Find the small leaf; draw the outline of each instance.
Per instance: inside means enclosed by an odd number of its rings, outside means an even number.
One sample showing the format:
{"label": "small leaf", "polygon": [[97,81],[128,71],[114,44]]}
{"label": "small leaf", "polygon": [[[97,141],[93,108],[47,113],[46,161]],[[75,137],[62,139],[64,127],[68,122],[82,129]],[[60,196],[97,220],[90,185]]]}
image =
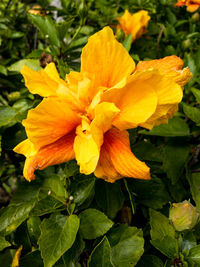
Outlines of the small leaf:
{"label": "small leaf", "polygon": [[172,140],[168,141],[164,147],[164,156],[163,167],[168,177],[172,182],[172,184],[175,184],[179,179],[183,173],[184,167],[187,161],[189,154],[190,150],[190,146],[185,142],[175,139],[177,140]]}
{"label": "small leaf", "polygon": [[[134,198],[140,202],[148,207],[155,209],[160,209],[164,206],[163,205],[169,202],[170,198],[165,185],[162,180],[156,177],[154,177],[150,180],[145,180],[147,181],[134,179],[130,180],[126,180],[130,191],[133,196],[134,193]],[[151,190],[148,189],[151,188]]]}
{"label": "small leaf", "polygon": [[0,66],[0,73],[4,75],[7,75],[7,68],[5,66],[1,65]]}
{"label": "small leaf", "polygon": [[14,205],[10,205],[7,207],[1,210],[0,215],[0,232],[7,235],[8,234],[15,230],[22,222],[28,218],[28,216],[34,205],[34,202],[28,202],[23,204],[21,203]]}
{"label": "small leaf", "polygon": [[74,199],[74,204],[75,202],[78,206],[82,204],[83,204],[84,201],[90,197],[90,196],[94,191],[95,178],[94,176],[92,177],[84,175],[77,175],[74,180],[73,178],[69,189],[70,193],[70,195],[72,195]]}
{"label": "small leaf", "polygon": [[78,234],[75,241],[73,245],[62,257],[63,260],[66,267],[67,266],[73,267],[77,265],[79,261],[79,257],[80,255],[83,251],[85,247],[85,243],[82,239],[79,234]]}
{"label": "small leaf", "polygon": [[183,108],[184,112],[188,118],[189,118],[198,125],[200,125],[200,109],[197,109],[199,108],[188,106],[190,105],[183,104]]}
{"label": "small leaf", "polygon": [[187,176],[190,186],[190,190],[192,194],[192,196],[196,204],[197,211],[200,212],[200,173],[192,173]]}
{"label": "small leaf", "polygon": [[53,175],[49,177],[45,177],[45,179],[43,183],[42,188],[47,190],[51,193],[51,197],[53,194],[53,197],[62,202],[65,203],[67,196],[67,192],[64,186],[64,182],[62,181],[60,176],[56,174]]}
{"label": "small leaf", "polygon": [[198,103],[200,104],[200,90],[195,88],[192,88],[191,90],[195,97]]}
{"label": "small leaf", "polygon": [[182,237],[182,243],[181,241],[182,250],[189,250],[197,245],[196,237],[195,237],[194,233],[190,232],[185,232]]}
{"label": "small leaf", "polygon": [[1,233],[6,235],[10,233],[16,229],[20,224],[28,218],[30,212],[33,208],[36,202],[39,188],[40,184],[37,182],[33,182],[30,184],[27,182],[23,182],[25,183],[20,184],[12,199],[12,200],[8,206],[0,210],[0,231]]}
{"label": "small leaf", "polygon": [[148,140],[145,140],[145,141],[134,144],[134,153],[136,156],[137,157],[141,159],[139,160],[149,161],[162,162],[163,158],[163,150],[162,152],[161,148],[157,147]]}
{"label": "small leaf", "polygon": [[43,17],[39,15],[28,14],[31,19],[33,23],[40,31],[43,34],[45,38],[49,39],[50,43],[55,46],[58,47],[60,47],[60,41],[58,35],[57,29],[56,29],[54,21],[48,16]]}
{"label": "small leaf", "polygon": [[186,116],[194,122],[199,126],[200,126],[200,109],[193,107],[188,106],[190,105],[183,104],[183,110]]}
{"label": "small leaf", "polygon": [[150,210],[150,220],[151,232],[150,230],[151,238],[151,242],[153,246],[165,255],[170,258],[174,258],[174,257],[178,256],[178,242],[176,238],[175,237],[175,231],[172,225],[170,224],[169,219],[162,214],[158,212],[151,209]]}
{"label": "small leaf", "polygon": [[39,227],[41,223],[41,222],[39,217],[30,217],[27,221],[27,225],[28,231],[31,241],[37,243],[37,241],[39,237],[41,232],[40,231],[40,227]]}
{"label": "small leaf", "polygon": [[124,267],[135,266],[140,258],[144,251],[144,241],[143,237],[142,230],[140,230],[135,227],[129,227],[126,225],[121,225],[117,227],[115,227],[110,233],[109,231],[108,239],[110,243],[111,247],[111,256],[112,262],[115,267],[119,267],[123,266]]}
{"label": "small leaf", "polygon": [[122,192],[120,187],[120,183],[117,182],[113,184],[110,184],[106,182],[98,180],[96,184],[95,194],[95,198],[98,206],[104,211],[106,215],[112,219],[114,219],[117,213],[122,207],[124,200],[124,196]]}
{"label": "small leaf", "polygon": [[0,127],[3,126],[7,125],[8,124],[13,121],[14,117],[15,119],[16,114],[15,110],[9,106],[0,106]]}
{"label": "small leaf", "polygon": [[186,260],[195,264],[194,266],[199,266],[200,264],[200,245],[198,245],[190,249],[188,257],[187,256]]}
{"label": "small leaf", "polygon": [[126,38],[123,43],[123,45],[128,52],[130,51],[132,42],[132,34],[129,34]]}
{"label": "small leaf", "polygon": [[150,232],[152,240],[165,238],[163,237],[168,236],[172,236],[170,237],[175,238],[175,231],[173,227],[170,223],[168,218],[159,212],[156,211],[152,209],[150,209],[150,220],[151,230]]}
{"label": "small leaf", "polygon": [[20,72],[23,66],[25,65],[34,70],[37,71],[41,69],[40,63],[38,59],[23,59],[21,60],[20,60],[16,62],[10,66],[8,68],[9,71],[13,71]]}
{"label": "small leaf", "polygon": [[113,266],[111,262],[111,248],[108,240],[105,236],[101,241],[95,248],[92,252],[92,253],[89,260],[89,267],[111,267]]}
{"label": "small leaf", "polygon": [[112,227],[113,223],[112,221],[108,219],[108,217],[101,212],[95,209],[88,209],[80,213],[80,231],[84,239],[94,239],[104,234]]}
{"label": "small leaf", "polygon": [[143,130],[139,131],[139,133],[147,135],[151,135],[168,137],[185,136],[191,135],[190,134],[189,128],[186,122],[182,119],[177,117],[173,117],[173,118],[169,120],[168,124],[163,124],[159,126],[156,126],[150,131]]}
{"label": "small leaf", "polygon": [[5,248],[11,245],[8,241],[7,242],[3,236],[0,236],[0,251],[1,251]]}
{"label": "small leaf", "polygon": [[79,218],[75,215],[71,215],[67,218],[66,216],[57,214],[53,214],[49,219],[44,219],[40,226],[41,230],[41,235],[38,241],[39,247],[40,248],[42,257],[44,261],[44,267],[52,267],[61,256],[69,249],[70,249],[74,242],[76,237],[79,226]]}
{"label": "small leaf", "polygon": [[63,210],[64,206],[62,202],[59,201],[50,195],[45,195],[47,196],[43,198],[37,202],[30,214],[32,216],[40,216],[51,213],[56,212],[59,210]]}
{"label": "small leaf", "polygon": [[159,239],[151,240],[151,244],[162,253],[169,258],[174,258],[178,257],[178,241],[170,236],[166,236],[161,239]]}

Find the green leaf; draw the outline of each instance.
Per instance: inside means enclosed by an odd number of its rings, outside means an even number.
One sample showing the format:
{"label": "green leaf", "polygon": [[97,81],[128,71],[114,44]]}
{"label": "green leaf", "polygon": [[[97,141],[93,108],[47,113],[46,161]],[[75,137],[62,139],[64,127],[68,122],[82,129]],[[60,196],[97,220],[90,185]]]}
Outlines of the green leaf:
{"label": "green leaf", "polygon": [[196,75],[196,72],[197,70],[194,58],[194,57],[195,56],[190,53],[186,53],[184,57],[186,65],[187,65],[194,76]]}
{"label": "green leaf", "polygon": [[27,183],[29,182],[25,182],[21,184],[13,197],[13,198],[11,202],[7,207],[2,209],[0,212],[0,232],[5,235],[9,234],[10,233],[16,229],[20,224],[28,218],[30,212],[33,208],[36,202],[39,188],[39,184],[32,182],[32,184]]}
{"label": "green leaf", "polygon": [[196,246],[197,244],[196,238],[194,234],[195,233],[189,232],[185,232],[182,237],[182,243],[181,241],[182,250],[186,250],[186,251],[191,249],[191,248]]}
{"label": "green leaf", "polygon": [[59,210],[63,210],[64,206],[62,202],[59,201],[52,196],[51,195],[47,195],[47,196],[38,201],[34,207],[30,214],[32,216],[40,216],[51,213],[56,212]]}
{"label": "green leaf", "polygon": [[[140,202],[148,207],[156,209],[160,209],[164,206],[163,205],[169,202],[170,198],[169,193],[168,195],[167,189],[165,185],[161,179],[154,177],[151,178],[153,179],[144,181],[145,180],[137,180],[133,179],[131,180],[127,180],[127,183],[130,190],[131,194],[134,194],[134,198]],[[148,189],[151,188],[151,190]]]}
{"label": "green leaf", "polygon": [[194,266],[199,266],[200,264],[200,245],[198,245],[190,249],[188,257],[185,259],[188,261],[197,264]]}
{"label": "green leaf", "polygon": [[178,257],[178,241],[170,236],[166,236],[161,239],[159,239],[151,240],[151,244],[162,253],[169,258],[174,258]]}
{"label": "green leaf", "polygon": [[123,45],[128,52],[130,51],[132,42],[132,34],[129,34],[126,38],[123,43]]}
{"label": "green leaf", "polygon": [[34,70],[37,71],[41,69],[40,63],[38,59],[23,59],[21,60],[20,60],[16,62],[10,66],[8,68],[9,71],[13,71],[20,72],[23,66],[25,65]]}
{"label": "green leaf", "polygon": [[61,202],[65,203],[68,195],[66,190],[64,186],[64,182],[59,175],[55,174],[49,177],[45,177],[45,179],[43,183],[42,188],[48,191],[48,195],[49,194],[51,193],[51,197],[52,196]]}
{"label": "green leaf", "polygon": [[190,134],[189,128],[186,122],[182,119],[177,117],[173,117],[173,118],[169,120],[168,124],[163,124],[159,126],[156,126],[150,131],[143,130],[139,131],[139,133],[147,135],[151,135],[168,137],[185,136],[191,135]]}
{"label": "green leaf", "polygon": [[101,212],[95,209],[88,209],[80,213],[80,232],[84,239],[94,239],[104,234],[112,227],[113,223],[112,221],[108,219],[108,217]]}
{"label": "green leaf", "polygon": [[168,218],[159,212],[156,211],[152,209],[150,209],[150,222],[151,230],[150,232],[152,240],[165,238],[163,237],[168,236],[175,238],[175,231],[173,227],[170,223]]}
{"label": "green leaf", "polygon": [[22,267],[32,266],[37,267],[43,267],[44,265],[42,260],[41,255],[39,250],[36,250],[27,254],[23,257],[20,257],[19,266]]}
{"label": "green leaf", "polygon": [[52,17],[47,16],[43,17],[39,15],[35,15],[29,14],[29,16],[31,19],[33,23],[40,31],[44,36],[45,38],[49,39],[50,43],[55,46],[58,47],[60,47],[60,41],[58,35],[59,37],[57,30],[55,26],[55,22],[50,18]]}
{"label": "green leaf", "polygon": [[105,236],[101,241],[95,248],[92,252],[92,253],[89,260],[89,266],[92,267],[111,267],[113,266],[111,262],[111,248],[108,240]]}
{"label": "green leaf", "polygon": [[[2,150],[1,146],[2,140],[2,136],[0,136],[0,157],[1,155]],[[0,177],[1,176],[3,168],[1,169],[0,173]],[[0,166],[2,167],[1,164],[0,162]]]}
{"label": "green leaf", "polygon": [[200,90],[195,88],[192,88],[191,90],[195,97],[198,103],[200,104]]}
{"label": "green leaf", "polygon": [[134,145],[134,153],[140,160],[145,161],[145,160],[158,162],[162,162],[163,158],[163,150],[162,152],[161,148],[157,147],[148,140],[144,140],[146,141],[139,142],[135,144]]}
{"label": "green leaf", "polygon": [[85,243],[82,239],[78,233],[75,241],[73,245],[62,257],[62,258],[64,262],[65,266],[73,267],[77,266],[77,265],[79,261],[79,257],[80,255],[83,251],[85,247]]}
{"label": "green leaf", "polygon": [[1,236],[0,237],[0,251],[1,251],[5,248],[11,245],[8,241],[5,240],[5,237]]}
{"label": "green leaf", "polygon": [[15,230],[22,222],[28,218],[29,214],[32,209],[34,205],[34,202],[28,202],[26,203],[21,203],[13,205],[9,205],[8,207],[4,208],[0,211],[0,233],[6,235],[7,235]]}
{"label": "green leaf", "polygon": [[28,231],[31,241],[37,243],[37,241],[39,237],[41,232],[40,231],[40,226],[41,222],[39,217],[30,217],[27,221],[27,225]]}
{"label": "green leaf", "polygon": [[187,176],[190,186],[190,190],[193,198],[196,204],[197,211],[200,212],[200,173],[192,173]]}
{"label": "green leaf", "polygon": [[79,205],[83,204],[83,202],[89,198],[92,193],[93,195],[94,191],[95,177],[93,176],[94,177],[83,175],[78,175],[74,178],[76,179],[72,179],[71,184],[69,189],[70,193],[70,195],[72,195],[75,203],[79,206]]}
{"label": "green leaf", "polygon": [[0,66],[0,73],[4,75],[7,75],[7,68],[5,66],[1,65]]}
{"label": "green leaf", "polygon": [[123,266],[124,267],[135,266],[140,258],[144,251],[144,241],[143,237],[142,230],[140,230],[135,227],[129,227],[126,225],[121,225],[112,229],[108,236],[108,239],[110,243],[111,247],[111,259],[114,266],[119,267]]}
{"label": "green leaf", "polygon": [[188,106],[190,105],[183,104],[183,108],[184,112],[188,118],[189,118],[198,125],[200,125],[200,109],[197,109],[199,108]]}
{"label": "green leaf", "polygon": [[189,154],[190,150],[190,146],[187,143],[177,139],[176,140],[172,140],[168,141],[164,147],[164,156],[163,167],[168,177],[171,181],[173,185],[177,182],[183,173],[184,167],[187,161]]}
{"label": "green leaf", "polygon": [[13,121],[13,120],[15,117],[16,113],[14,109],[9,106],[0,106],[0,127],[3,126],[4,126],[8,124]]}
{"label": "green leaf", "polygon": [[158,212],[151,209],[150,210],[150,224],[151,228],[150,232],[151,236],[151,242],[153,246],[165,255],[170,258],[172,258],[178,256],[178,242],[175,237],[175,231],[172,225],[170,224],[169,219],[162,214]]}
{"label": "green leaf", "polygon": [[161,259],[154,255],[144,255],[140,260],[137,265],[137,267],[143,267],[147,266],[152,267],[163,267],[163,263]]}
{"label": "green leaf", "polygon": [[117,213],[122,207],[124,200],[124,196],[121,190],[119,181],[113,184],[98,180],[96,184],[95,193],[95,197],[97,204],[106,215],[112,219],[114,219]]}
{"label": "green leaf", "polygon": [[70,249],[74,242],[76,237],[79,226],[79,218],[75,215],[71,215],[67,217],[63,215],[54,214],[48,219],[44,219],[40,226],[41,230],[41,235],[38,241],[39,246],[44,263],[44,267],[49,267],[53,266],[60,257],[69,249]]}

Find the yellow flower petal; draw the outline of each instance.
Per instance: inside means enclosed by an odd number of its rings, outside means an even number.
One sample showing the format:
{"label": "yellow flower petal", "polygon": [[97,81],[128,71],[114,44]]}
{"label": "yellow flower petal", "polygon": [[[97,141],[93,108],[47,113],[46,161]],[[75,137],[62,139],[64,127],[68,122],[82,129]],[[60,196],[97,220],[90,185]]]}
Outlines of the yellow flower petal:
{"label": "yellow flower petal", "polygon": [[12,262],[11,267],[19,267],[19,260],[21,253],[21,251],[23,247],[22,244],[17,250],[15,254]]}
{"label": "yellow flower petal", "polygon": [[[114,167],[117,172],[118,173],[125,177],[129,177],[141,179],[150,179],[150,170],[144,162],[142,162],[135,157],[130,148],[129,135],[127,131],[120,131],[114,127],[105,134],[104,141],[104,145],[103,145],[109,155],[109,156]],[[111,173],[112,181],[113,182],[114,182],[114,178]]]}
{"label": "yellow flower petal", "polygon": [[182,70],[184,62],[178,57],[173,55],[174,56],[168,56],[164,58],[156,60],[144,61],[140,61],[137,66],[136,69],[140,71],[151,69],[155,69],[159,70],[161,74],[164,74],[170,78],[174,79],[179,85],[183,86],[191,79],[192,75],[192,74],[188,68],[185,68]]}
{"label": "yellow flower petal", "polygon": [[27,117],[27,119],[23,120],[23,124],[25,127],[27,135],[30,140],[34,145],[37,149],[41,147],[54,142],[60,138],[73,130],[79,124],[81,120],[77,113],[72,110],[73,105],[70,105],[63,100],[59,98],[47,98],[42,100],[42,101],[36,108],[29,111]]}
{"label": "yellow flower petal", "polygon": [[36,154],[37,152],[37,151],[34,146],[32,142],[28,139],[25,140],[20,143],[13,149],[14,151],[15,152],[21,154],[22,154],[26,157],[30,157]]}
{"label": "yellow flower petal", "polygon": [[109,88],[115,85],[132,73],[135,67],[135,63],[121,43],[116,40],[112,31],[109,27],[105,27],[104,29],[98,32],[89,38],[88,44],[83,48],[81,58],[81,73],[87,73],[93,77],[93,81],[92,88],[90,92],[90,97],[93,97],[98,91],[98,87],[101,86]]}
{"label": "yellow flower petal", "polygon": [[60,164],[68,161],[74,159],[75,155],[74,154],[73,146],[74,142],[75,134],[76,133],[72,132],[68,134],[55,141],[55,142],[42,147],[35,155],[28,157],[27,158],[25,162],[23,174],[25,178],[29,181],[33,180],[35,177],[34,173],[36,169],[41,170],[49,166],[54,165]]}
{"label": "yellow flower petal", "polygon": [[[133,128],[137,127],[141,123],[145,122],[149,118],[152,116],[156,109],[157,105],[158,98],[155,89],[156,83],[153,81],[157,78],[163,78],[159,74],[152,71],[137,73],[133,74],[126,86],[122,89],[114,90],[110,90],[110,99],[112,102],[115,98],[116,106],[120,109],[120,113],[118,115],[114,120],[113,125],[121,130]],[[117,91],[120,92],[117,97]]]}
{"label": "yellow flower petal", "polygon": [[111,103],[104,102],[99,104],[95,107],[95,116],[90,126],[91,126],[91,131],[93,138],[98,146],[100,148],[103,143],[103,137],[104,133],[108,131],[111,128],[113,120],[115,117],[120,111],[113,103]]}
{"label": "yellow flower petal", "polygon": [[178,104],[167,104],[165,105],[158,105],[156,110],[154,114],[144,123],[143,123],[139,125],[145,128],[150,129],[151,129],[155,126],[157,126],[161,124],[167,124],[169,119],[173,117],[173,116],[178,110]]}
{"label": "yellow flower petal", "polygon": [[59,85],[60,84],[66,85],[65,81],[62,80],[59,76],[54,63],[50,63],[43,69],[37,72],[26,66],[23,66],[21,73],[23,76],[25,80],[25,84],[31,93],[35,94],[39,94],[39,95],[44,97],[51,96],[55,96]]}
{"label": "yellow flower petal", "polygon": [[76,132],[76,137],[74,143],[74,147],[75,157],[77,161],[78,165],[80,165],[80,172],[85,174],[87,175],[92,173],[95,169],[96,168],[99,157],[99,149],[96,143],[93,138],[91,133],[85,130],[83,130],[81,126],[78,126]]}

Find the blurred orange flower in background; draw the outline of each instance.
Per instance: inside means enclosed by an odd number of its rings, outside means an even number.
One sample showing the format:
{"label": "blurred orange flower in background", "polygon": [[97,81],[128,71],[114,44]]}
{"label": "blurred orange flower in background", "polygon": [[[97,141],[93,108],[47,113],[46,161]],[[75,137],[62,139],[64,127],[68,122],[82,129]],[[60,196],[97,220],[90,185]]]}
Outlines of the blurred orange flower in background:
{"label": "blurred orange flower in background", "polygon": [[24,171],[25,178],[30,181],[34,178],[34,173],[36,169],[42,170],[48,166],[63,163],[75,158],[80,166],[80,172],[86,174],[94,173],[96,177],[104,179],[109,182],[114,182],[124,176],[142,179],[150,179],[150,171],[148,166],[136,158],[130,148],[128,129],[140,126],[150,129],[155,125],[162,123],[167,123],[177,110],[183,94],[183,86],[192,77],[188,68],[182,69],[183,63],[181,59],[175,56],[167,57],[163,59],[139,63],[136,67],[134,62],[124,47],[116,40],[110,27],[106,27],[90,37],[87,44],[83,49],[81,57],[81,72],[72,71],[66,75],[65,81],[60,78],[54,63],[47,64],[46,68],[37,72],[24,65],[21,72],[24,77],[26,86],[32,94],[38,94],[44,98],[36,108],[29,111],[27,117],[23,122],[28,138],[15,147],[14,151],[26,156]]}
{"label": "blurred orange flower in background", "polygon": [[130,14],[128,10],[125,10],[125,12],[122,17],[118,18],[119,24],[117,25],[117,29],[122,29],[125,33],[127,35],[131,34],[132,36],[132,41],[134,41],[142,36],[143,34],[147,32],[148,23],[150,19],[150,16],[149,16],[147,11],[143,10],[133,14]]}
{"label": "blurred orange flower in background", "polygon": [[39,5],[35,5],[32,7],[33,8],[28,11],[30,14],[36,15],[45,16],[45,12],[43,10],[42,12],[42,7]]}
{"label": "blurred orange flower in background", "polygon": [[187,6],[187,11],[192,12],[196,11],[200,6],[200,0],[180,0],[174,5],[178,7],[183,6]]}

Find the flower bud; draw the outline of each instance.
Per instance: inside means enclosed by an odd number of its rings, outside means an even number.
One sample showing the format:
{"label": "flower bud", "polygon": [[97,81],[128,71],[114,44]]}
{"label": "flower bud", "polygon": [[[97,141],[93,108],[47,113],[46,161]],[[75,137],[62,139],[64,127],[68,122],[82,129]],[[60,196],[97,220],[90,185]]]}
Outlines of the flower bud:
{"label": "flower bud", "polygon": [[7,94],[9,95],[7,96],[9,101],[15,101],[19,99],[21,95],[20,92],[16,91],[13,92],[9,93],[11,94]]}
{"label": "flower bud", "polygon": [[197,12],[193,14],[191,18],[192,20],[192,22],[196,22],[199,21],[199,13]]}
{"label": "flower bud", "polygon": [[190,48],[192,44],[190,39],[187,39],[182,42],[182,46],[185,50],[186,49]]}
{"label": "flower bud", "polygon": [[198,220],[199,216],[199,214],[196,210],[196,206],[195,208],[191,203],[187,201],[184,201],[180,203],[173,203],[169,213],[169,218],[172,222],[174,226],[177,231],[183,231],[188,229],[192,229],[196,224]]}

